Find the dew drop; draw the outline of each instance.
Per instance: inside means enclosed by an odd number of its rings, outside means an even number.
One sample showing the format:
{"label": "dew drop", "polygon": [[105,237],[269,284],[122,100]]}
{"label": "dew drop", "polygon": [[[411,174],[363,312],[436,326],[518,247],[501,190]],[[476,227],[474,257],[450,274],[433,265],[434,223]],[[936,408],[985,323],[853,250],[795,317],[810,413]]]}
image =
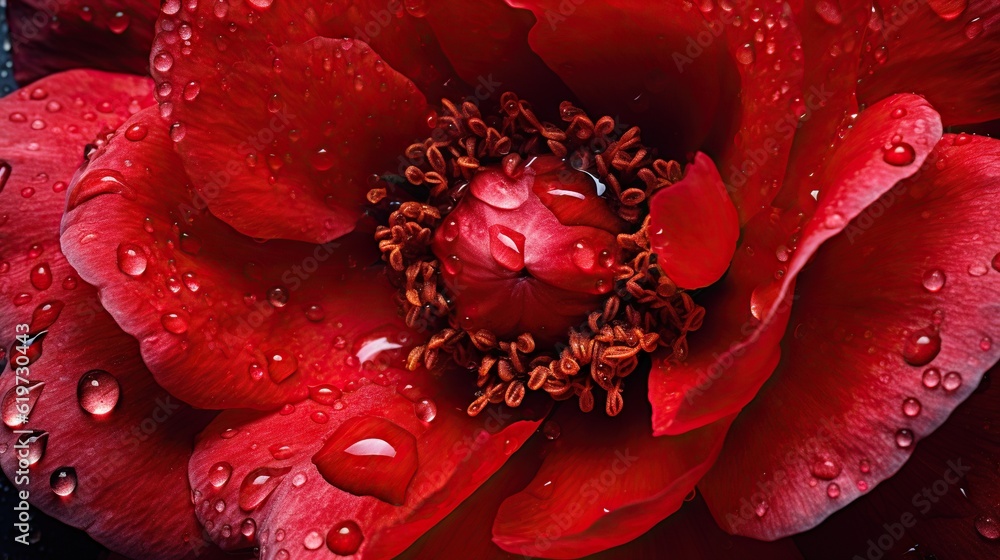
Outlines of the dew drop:
{"label": "dew drop", "polygon": [[2,192],[10,176],[12,171],[12,167],[9,162],[0,159],[0,192]]}
{"label": "dew drop", "polygon": [[281,287],[274,287],[267,292],[267,297],[270,304],[277,308],[281,308],[288,304],[289,296],[288,291]]}
{"label": "dew drop", "polygon": [[892,111],[890,116],[894,119],[899,119],[907,115],[907,111],[905,107],[898,107]]}
{"label": "dew drop", "polygon": [[268,372],[272,380],[276,383],[280,383],[297,371],[298,365],[298,361],[294,355],[282,352],[274,352],[268,356]]}
{"label": "dew drop", "polygon": [[866,459],[862,459],[859,463],[859,472],[868,474],[871,470],[871,466],[870,461]]}
{"label": "dew drop", "polygon": [[831,480],[837,477],[842,471],[842,466],[836,461],[829,457],[822,457],[813,462],[813,463],[810,467],[810,473],[815,477],[824,480]]}
{"label": "dew drop", "polygon": [[755,60],[755,54],[753,45],[750,43],[746,43],[737,48],[736,55],[737,62],[747,65],[752,64]]}
{"label": "dew drop", "polygon": [[941,374],[939,369],[935,368],[929,368],[922,374],[922,382],[925,387],[929,389],[935,389],[941,382]]}
{"label": "dew drop", "polygon": [[220,488],[224,486],[229,482],[232,472],[232,466],[226,462],[218,462],[210,467],[208,475],[208,480],[211,485],[216,488]]}
{"label": "dew drop", "polygon": [[912,366],[922,366],[927,364],[933,360],[940,352],[941,344],[941,340],[940,336],[934,328],[925,328],[911,334],[904,342],[902,355],[905,361]]}
{"label": "dew drop", "polygon": [[524,256],[524,247],[525,239],[524,235],[505,226],[499,224],[495,224],[489,227],[490,252],[495,262],[505,269],[516,272],[521,270],[525,267]]}
{"label": "dew drop", "polygon": [[75,469],[71,467],[61,467],[52,472],[50,479],[50,486],[53,492],[57,495],[63,497],[71,495],[77,489],[77,477]]}
{"label": "dew drop", "polygon": [[419,419],[423,422],[431,422],[437,417],[437,407],[433,400],[427,399],[421,399],[421,400],[413,404],[415,413],[418,419]]}
{"label": "dew drop", "polygon": [[287,467],[277,468],[263,467],[250,472],[244,479],[240,487],[238,504],[241,510],[249,512],[257,508],[271,495],[283,478],[291,469]]}
{"label": "dew drop", "polygon": [[597,254],[590,242],[585,239],[580,239],[573,244],[571,258],[574,264],[583,271],[590,271],[595,267],[597,259]]}
{"label": "dew drop", "polygon": [[364,537],[360,528],[357,523],[351,520],[347,520],[340,523],[331,528],[327,535],[326,540],[327,547],[334,553],[343,556],[351,555],[357,552],[361,545]]}
{"label": "dew drop", "polygon": [[834,499],[838,498],[840,496],[841,492],[840,486],[836,483],[831,483],[827,486],[827,490],[826,492],[829,498]]}
{"label": "dew drop", "polygon": [[763,517],[767,512],[769,508],[769,505],[767,501],[761,501],[756,504],[754,510],[757,517]]}
{"label": "dew drop", "polygon": [[933,269],[925,273],[922,280],[923,287],[929,292],[934,293],[939,292],[945,285],[946,281],[946,277],[944,272],[938,269]]}
{"label": "dew drop", "polygon": [[883,157],[884,161],[889,164],[895,166],[904,166],[912,164],[915,161],[916,155],[914,148],[909,144],[904,142],[900,142],[894,144],[884,152]]}
{"label": "dew drop", "polygon": [[77,389],[78,402],[81,408],[92,415],[103,415],[112,411],[117,404],[120,396],[120,386],[118,380],[107,371],[96,369],[87,372],[80,378]]}
{"label": "dew drop", "polygon": [[919,400],[913,397],[905,398],[902,404],[902,411],[905,416],[910,417],[915,417],[921,412],[922,406]]}
{"label": "dew drop", "polygon": [[561,434],[561,429],[560,425],[553,420],[548,420],[543,424],[542,428],[542,432],[545,438],[551,441],[555,440],[559,438]]}
{"label": "dew drop", "polygon": [[370,495],[394,505],[400,505],[405,502],[406,490],[417,469],[418,463],[416,438],[403,428],[385,419],[369,416],[361,416],[349,419],[340,425],[312,460],[325,480],[332,485],[359,496]]}
{"label": "dew drop", "polygon": [[184,334],[188,329],[188,321],[187,314],[183,312],[172,312],[170,313],[166,313],[161,316],[161,325],[169,332],[175,334]]}
{"label": "dew drop", "polygon": [[311,399],[318,403],[325,405],[331,405],[342,397],[342,391],[333,385],[325,384],[309,387],[309,395]]}
{"label": "dew drop", "polygon": [[135,142],[143,140],[148,135],[148,130],[145,125],[140,123],[141,124],[136,124],[126,129],[125,134],[126,139]]}
{"label": "dew drop", "polygon": [[256,524],[254,520],[250,518],[246,518],[241,524],[240,529],[241,534],[248,538],[253,538],[256,532]]}
{"label": "dew drop", "polygon": [[118,247],[117,254],[117,261],[119,270],[130,276],[136,277],[142,275],[147,268],[148,262],[145,251],[140,246],[130,243],[123,243]]}
{"label": "dew drop", "polygon": [[29,467],[36,464],[44,457],[47,446],[48,433],[40,430],[29,430],[28,433],[18,434],[16,448],[25,450],[26,456],[22,456],[19,451],[19,459],[26,461]]}
{"label": "dew drop", "polygon": [[330,169],[335,165],[336,161],[332,154],[325,148],[320,148],[310,155],[310,162],[314,169],[318,171],[326,171]]}
{"label": "dew drop", "polygon": [[285,460],[290,458],[294,455],[294,451],[289,445],[273,444],[268,449],[274,459],[279,460]]}
{"label": "dew drop", "polygon": [[898,447],[903,449],[908,448],[912,445],[914,440],[914,436],[912,431],[904,428],[905,429],[899,429],[895,434],[895,442]]}
{"label": "dew drop", "polygon": [[997,253],[993,258],[991,262],[992,268],[997,271],[1000,272],[1000,253]]}
{"label": "dew drop", "polygon": [[50,288],[52,281],[52,276],[49,264],[47,263],[43,263],[31,269],[30,277],[30,281],[34,288],[41,291]]}
{"label": "dew drop", "polygon": [[441,228],[442,234],[446,241],[451,242],[455,240],[459,235],[460,231],[460,227],[457,221],[453,219],[449,219]]}
{"label": "dew drop", "polygon": [[306,534],[303,540],[303,546],[308,550],[317,550],[324,544],[324,538],[319,532],[314,530]]}
{"label": "dew drop", "polygon": [[160,72],[168,72],[172,67],[174,61],[172,56],[166,52],[161,52],[154,57],[153,65],[156,70]]}
{"label": "dew drop", "polygon": [[266,9],[270,7],[274,0],[248,0],[252,5],[258,8],[262,9]]}
{"label": "dew drop", "polygon": [[980,349],[985,352],[990,350],[992,346],[992,339],[987,336],[981,339],[979,345]]}
{"label": "dew drop", "polygon": [[179,235],[179,246],[182,251],[191,255],[198,255],[202,248],[203,243],[199,236],[185,232]]}
{"label": "dew drop", "polygon": [[974,521],[974,525],[977,532],[983,537],[990,540],[995,540],[1000,539],[1000,521],[997,517],[990,515],[978,515]]}
{"label": "dew drop", "polygon": [[[4,424],[12,429],[20,429],[27,423],[34,408],[44,388],[44,382],[38,381],[26,384],[19,384],[9,389],[0,403],[0,410]],[[0,363],[6,363],[1,359]]]}
{"label": "dew drop", "polygon": [[323,307],[317,304],[313,304],[308,307],[305,311],[305,316],[309,321],[318,323],[324,320],[326,315]]}
{"label": "dew drop", "polygon": [[953,371],[945,374],[941,381],[941,385],[945,391],[952,392],[958,389],[962,383],[962,377],[960,373]]}
{"label": "dew drop", "polygon": [[988,268],[985,264],[976,262],[968,266],[968,272],[971,276],[976,277],[982,277],[988,273]]}

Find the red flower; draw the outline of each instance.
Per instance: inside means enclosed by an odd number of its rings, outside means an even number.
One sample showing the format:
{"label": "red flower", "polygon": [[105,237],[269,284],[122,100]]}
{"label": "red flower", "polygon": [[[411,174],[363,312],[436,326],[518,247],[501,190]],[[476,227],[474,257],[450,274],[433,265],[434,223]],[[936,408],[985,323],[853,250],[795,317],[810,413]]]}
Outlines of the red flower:
{"label": "red flower", "polygon": [[[122,3],[100,8],[27,0],[10,5],[16,77],[27,86],[0,101],[0,236],[2,467],[26,503],[79,528],[121,554],[137,558],[213,557],[259,547],[260,557],[650,557],[833,558],[939,554],[975,558],[995,556],[1000,524],[993,415],[1000,402],[984,374],[1000,357],[1000,227],[1000,143],[983,135],[1000,115],[1000,10],[994,2],[810,3],[566,1],[313,3],[290,0],[166,0],[160,8]],[[152,79],[95,70],[144,73],[148,45]]]}

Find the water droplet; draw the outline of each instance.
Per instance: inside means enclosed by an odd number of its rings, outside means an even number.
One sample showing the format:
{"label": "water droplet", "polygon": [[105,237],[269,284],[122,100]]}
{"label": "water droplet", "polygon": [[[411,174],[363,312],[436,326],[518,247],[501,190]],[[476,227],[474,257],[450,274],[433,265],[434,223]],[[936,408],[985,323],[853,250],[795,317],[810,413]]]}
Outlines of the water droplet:
{"label": "water droplet", "polygon": [[924,275],[922,281],[923,286],[928,292],[935,293],[939,291],[945,286],[946,280],[946,276],[944,272],[938,269],[934,269],[926,272]]}
{"label": "water droplet", "polygon": [[108,22],[108,28],[113,33],[119,35],[123,33],[128,29],[130,22],[130,17],[122,11],[118,11],[112,15]]}
{"label": "water droplet", "polygon": [[327,535],[326,540],[327,547],[334,553],[343,556],[351,555],[357,552],[361,545],[364,537],[360,528],[356,522],[348,520],[340,523],[331,528]]}
{"label": "water droplet", "polygon": [[890,116],[894,119],[898,119],[904,117],[907,113],[906,108],[902,107],[898,107],[892,111]]}
{"label": "water droplet", "polygon": [[47,263],[43,263],[36,266],[31,270],[30,277],[31,284],[38,290],[45,290],[51,286],[52,280],[52,276],[49,264]]}
{"label": "water droplet", "polygon": [[327,384],[322,384],[309,388],[309,395],[311,399],[318,403],[325,405],[330,405],[342,397],[342,392],[335,386]]}
{"label": "water droplet", "polygon": [[280,383],[297,371],[298,365],[297,359],[294,355],[282,352],[274,352],[268,356],[268,372],[272,380],[276,383]]}
{"label": "water droplet", "polygon": [[306,475],[302,473],[298,473],[293,476],[292,483],[293,487],[297,488],[302,486],[307,480]]}
{"label": "water droplet", "polygon": [[935,368],[929,368],[922,374],[922,382],[925,387],[929,389],[934,389],[941,383],[941,374],[939,369]]}
{"label": "water droplet", "polygon": [[283,478],[291,469],[287,467],[277,468],[264,467],[253,470],[246,476],[241,484],[239,494],[239,506],[242,511],[249,512],[257,508],[271,495]]}
{"label": "water droplet", "polygon": [[200,284],[196,276],[193,272],[187,272],[182,275],[182,281],[184,285],[189,291],[193,292],[197,292],[200,288]]}
{"label": "water droplet", "polygon": [[840,214],[836,212],[830,212],[824,220],[824,226],[829,229],[837,229],[843,227],[845,224],[845,218]]}
{"label": "water droplet", "polygon": [[561,434],[561,429],[560,425],[553,420],[548,420],[543,424],[542,429],[543,436],[547,439],[551,441],[555,440],[559,438]]}
{"label": "water droplet", "polygon": [[737,61],[746,65],[752,64],[755,60],[754,46],[750,43],[746,43],[737,48],[736,57]]}
{"label": "water droplet", "polygon": [[305,315],[308,320],[312,322],[322,322],[325,318],[325,311],[322,306],[317,304],[313,304],[308,307],[305,312]]}
{"label": "water droplet", "polygon": [[52,490],[56,495],[64,497],[71,495],[77,487],[77,476],[74,468],[64,466],[53,471],[50,477],[50,486]]}
{"label": "water droplet", "polygon": [[96,369],[87,372],[80,379],[77,389],[78,402],[82,409],[93,415],[103,415],[112,411],[117,404],[120,396],[120,386],[116,378],[107,371]]}
{"label": "water droplet", "polygon": [[841,493],[841,489],[837,483],[830,483],[827,487],[827,494],[829,498],[834,499],[838,498]]}
{"label": "water droplet", "polygon": [[286,445],[277,444],[273,444],[268,448],[272,456],[277,460],[284,460],[290,458],[294,455],[294,450],[290,446]]}
{"label": "water droplet", "polygon": [[900,142],[893,145],[883,153],[883,157],[884,161],[889,164],[895,166],[904,166],[912,164],[915,161],[916,155],[914,148],[909,144],[905,142]]}
{"label": "water droplet", "polygon": [[310,415],[310,419],[314,422],[320,424],[326,424],[329,420],[329,416],[325,412],[319,411],[313,411]]}
{"label": "water droplet", "polygon": [[258,8],[262,9],[266,9],[270,7],[273,1],[274,0],[248,0],[251,4]]}
{"label": "water droplet", "polygon": [[189,101],[193,101],[200,93],[200,84],[196,81],[191,81],[185,85],[183,92],[183,96],[185,100]]}
{"label": "water droplet", "polygon": [[862,480],[857,480],[856,485],[859,491],[863,492],[867,491],[868,487],[868,483],[866,481]]}
{"label": "water droplet", "polygon": [[443,266],[446,273],[452,275],[457,275],[461,273],[463,269],[463,263],[458,255],[452,254],[444,259]]}
{"label": "water droplet", "polygon": [[824,480],[831,480],[837,477],[842,471],[842,467],[840,463],[829,457],[819,457],[810,467],[810,473],[815,477]]}
{"label": "water droplet", "polygon": [[866,459],[862,459],[859,463],[859,472],[868,474],[871,470],[871,466],[870,461]]}
{"label": "water droplet", "polygon": [[185,232],[179,235],[179,246],[182,251],[191,255],[197,255],[200,253],[203,244],[201,239],[197,235]]}
{"label": "water droplet", "polygon": [[180,122],[176,122],[171,125],[169,132],[172,141],[176,142],[180,142],[186,135],[186,128],[184,124]]}
{"label": "water droplet", "polygon": [[145,251],[140,246],[130,243],[123,243],[118,247],[117,254],[118,269],[126,274],[135,277],[142,275],[146,270],[148,263]]}
{"label": "water droplet", "polygon": [[459,235],[460,231],[460,227],[457,221],[453,219],[449,219],[442,227],[442,235],[446,241],[451,242],[455,240]]}
{"label": "water droplet", "polygon": [[967,6],[967,0],[927,0],[928,4],[937,15],[945,21],[949,21],[955,19],[963,13]]}
{"label": "water droplet", "polygon": [[29,332],[36,334],[48,329],[57,320],[65,306],[63,302],[59,301],[50,301],[37,306],[33,312],[31,321],[29,325]]}
{"label": "water droplet", "polygon": [[941,346],[941,340],[940,336],[935,329],[930,328],[926,328],[913,333],[905,340],[902,354],[905,361],[912,366],[922,366],[927,364],[933,360],[939,353]]}
{"label": "water droplet", "polygon": [[975,518],[974,523],[977,532],[983,537],[990,540],[995,540],[1000,539],[1000,521],[997,517],[990,515],[980,515]]}
{"label": "water droplet", "polygon": [[968,272],[971,276],[978,277],[982,277],[988,273],[988,268],[985,264],[977,262],[972,264],[968,268]]}
{"label": "water droplet", "polygon": [[176,334],[184,334],[188,329],[188,321],[187,314],[183,312],[176,313],[172,312],[170,313],[166,313],[161,316],[161,325],[169,332]]}
{"label": "water droplet", "polygon": [[426,16],[428,12],[427,0],[404,0],[403,3],[407,13],[417,18],[422,18]]}
{"label": "water droplet", "polygon": [[895,434],[895,442],[898,447],[903,449],[908,448],[913,444],[914,440],[914,435],[912,431],[904,428],[905,429],[899,429]]}
{"label": "water droplet", "polygon": [[154,57],[153,65],[156,70],[160,72],[168,72],[172,68],[173,62],[173,58],[168,52],[161,52]]}
{"label": "water droplet", "polygon": [[281,308],[288,304],[289,296],[288,292],[282,287],[274,287],[267,292],[267,297],[270,304],[277,308]]}
{"label": "water droplet", "polygon": [[26,449],[26,456],[22,456],[19,451],[19,459],[25,460],[29,466],[36,464],[44,457],[47,445],[48,433],[40,430],[29,430],[28,433],[18,434],[17,443],[15,447],[22,446],[20,449]]}
{"label": "water droplet", "polygon": [[524,256],[524,247],[525,239],[524,235],[503,225],[495,224],[489,227],[490,253],[497,264],[508,270],[516,272],[521,270],[525,267]]}
{"label": "water droplet", "polygon": [[18,384],[7,391],[0,404],[0,412],[2,412],[3,423],[11,429],[20,429],[26,424],[44,388],[44,382],[38,381],[26,384]]}
{"label": "water droplet", "polygon": [[140,123],[141,124],[136,124],[126,129],[125,134],[126,139],[135,142],[143,140],[148,135],[148,130],[145,125]]}
{"label": "water droplet", "polygon": [[902,404],[902,408],[903,414],[909,417],[915,417],[921,412],[922,406],[919,400],[913,397],[905,398]]}
{"label": "water droplet", "polygon": [[980,349],[985,352],[990,350],[992,346],[992,339],[987,336],[981,339],[979,345]]}
{"label": "water droplet", "polygon": [[993,258],[991,262],[993,269],[999,272],[1000,272],[1000,253],[997,253]]}
{"label": "water droplet", "polygon": [[12,170],[12,166],[6,161],[0,159],[0,192],[2,192],[11,174]]}
{"label": "water droplet", "polygon": [[216,501],[214,505],[214,509],[219,513],[221,513],[225,511],[226,505],[224,500],[220,499]]}
{"label": "water droplet", "polygon": [[349,419],[340,425],[312,460],[325,480],[331,484],[356,495],[370,495],[394,505],[404,504],[407,488],[416,471],[418,464],[416,439],[412,434],[394,423],[378,417],[362,416]]}
{"label": "water droplet", "polygon": [[941,384],[944,390],[950,392],[957,390],[962,385],[962,377],[960,373],[953,371],[945,374],[942,379]]}
{"label": "water droplet", "polygon": [[597,254],[590,242],[585,239],[580,239],[573,244],[571,258],[577,267],[584,271],[590,271],[595,267],[597,260]]}
{"label": "water droplet", "polygon": [[255,534],[256,530],[256,524],[254,520],[250,518],[246,518],[241,524],[240,529],[241,534],[248,538],[252,538]]}
{"label": "water droplet", "polygon": [[423,399],[413,404],[415,413],[418,419],[419,419],[423,422],[431,422],[437,417],[437,407],[433,400],[427,399]]}
{"label": "water droplet", "polygon": [[216,488],[220,488],[226,485],[230,479],[232,472],[232,466],[226,462],[218,462],[211,466],[209,470],[208,477],[209,483]]}
{"label": "water droplet", "polygon": [[754,510],[757,517],[763,517],[767,512],[769,508],[769,505],[767,501],[761,501],[756,504]]}
{"label": "water droplet", "polygon": [[321,171],[326,171],[330,169],[335,165],[336,161],[333,155],[325,148],[320,148],[310,155],[310,162],[314,169]]}

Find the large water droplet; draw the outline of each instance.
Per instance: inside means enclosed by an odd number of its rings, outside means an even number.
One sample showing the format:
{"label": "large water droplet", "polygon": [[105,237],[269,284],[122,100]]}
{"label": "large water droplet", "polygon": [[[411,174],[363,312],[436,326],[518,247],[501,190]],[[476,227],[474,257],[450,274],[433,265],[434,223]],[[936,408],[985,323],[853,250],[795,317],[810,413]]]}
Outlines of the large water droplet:
{"label": "large water droplet", "polygon": [[182,311],[166,313],[161,316],[161,325],[169,332],[175,334],[184,334],[188,329],[189,323],[188,314]]}
{"label": "large water droplet", "polygon": [[52,285],[52,276],[50,267],[48,263],[43,263],[32,268],[30,275],[30,281],[34,288],[38,290],[45,290]]}
{"label": "large water droplet", "polygon": [[232,473],[232,466],[227,462],[218,462],[211,466],[209,470],[208,477],[209,482],[213,487],[220,488],[227,484]]}
{"label": "large water droplet", "polygon": [[0,404],[0,409],[2,413],[3,423],[11,429],[19,429],[27,423],[34,408],[43,390],[45,384],[41,380],[26,384],[18,384],[8,390]]}
{"label": "large water droplet", "polygon": [[1000,519],[991,515],[980,515],[975,518],[974,523],[977,532],[983,537],[990,540],[995,540],[1000,539]]}
{"label": "large water droplet", "polygon": [[123,243],[119,245],[117,252],[117,261],[119,270],[130,276],[136,277],[142,275],[147,268],[148,262],[145,252],[142,247],[132,243]]}
{"label": "large water droplet", "polygon": [[328,548],[334,553],[343,556],[348,556],[357,552],[361,545],[364,538],[361,530],[357,523],[351,520],[347,520],[340,523],[331,528],[327,535],[326,542]]}
{"label": "large water droplet", "polygon": [[498,224],[493,224],[489,229],[490,252],[494,260],[502,267],[515,272],[522,270],[525,266],[524,257],[524,247],[525,239],[524,235],[505,226]]}
{"label": "large water droplet", "polygon": [[119,35],[125,32],[128,28],[130,24],[130,17],[122,11],[116,11],[111,17],[108,22],[108,28],[113,33]]}
{"label": "large water droplet", "polygon": [[116,378],[111,374],[103,370],[96,369],[87,372],[81,378],[78,384],[77,391],[78,401],[82,409],[93,415],[101,415],[109,413],[116,406],[120,396],[120,386]]}
{"label": "large water droplet", "polygon": [[945,286],[946,280],[946,276],[944,272],[938,269],[934,269],[926,272],[924,275],[922,281],[923,286],[928,292],[935,293],[939,291]]}
{"label": "large water droplet", "polygon": [[126,139],[135,142],[143,140],[147,136],[148,132],[146,125],[140,123],[132,126],[125,130],[125,135]]}
{"label": "large water droplet", "polygon": [[940,352],[941,344],[941,340],[940,336],[936,330],[932,328],[926,328],[912,333],[904,342],[902,356],[907,363],[913,366],[922,366],[927,364],[933,360]]}
{"label": "large water droplet", "polygon": [[904,166],[912,164],[915,161],[916,155],[914,148],[909,144],[905,142],[899,142],[894,144],[884,152],[883,157],[884,161],[889,164],[895,166]]}
{"label": "large water droplet", "polygon": [[30,430],[28,433],[18,434],[18,440],[17,445],[26,449],[26,456],[21,456],[19,451],[19,458],[27,462],[29,467],[37,463],[44,457],[47,445],[48,433],[40,430]]}
{"label": "large water droplet", "polygon": [[271,495],[283,478],[291,469],[287,467],[281,468],[262,467],[250,472],[241,483],[239,494],[239,506],[242,511],[249,512],[257,508]]}
{"label": "large water droplet", "polygon": [[405,502],[406,490],[418,467],[417,444],[415,437],[400,426],[381,418],[369,416],[350,418],[342,424],[326,442],[320,451],[311,459],[325,480],[331,484],[356,495],[370,495],[394,505],[401,505]]}
{"label": "large water droplet", "polygon": [[842,471],[842,465],[837,461],[830,457],[819,457],[810,467],[810,473],[815,477],[824,480],[831,480],[837,477]]}
{"label": "large water droplet", "polygon": [[61,467],[52,472],[50,479],[50,486],[52,490],[56,495],[64,497],[71,495],[77,487],[77,477],[75,469],[71,467]]}

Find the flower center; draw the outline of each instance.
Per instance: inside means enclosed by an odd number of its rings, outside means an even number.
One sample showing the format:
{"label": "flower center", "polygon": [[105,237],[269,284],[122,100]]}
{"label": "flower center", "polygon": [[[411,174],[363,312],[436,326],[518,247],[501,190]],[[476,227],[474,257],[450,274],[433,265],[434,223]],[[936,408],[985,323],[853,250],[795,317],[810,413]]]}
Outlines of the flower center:
{"label": "flower center", "polygon": [[475,373],[479,389],[467,411],[475,416],[490,402],[518,406],[528,391],[543,391],[559,401],[576,397],[582,410],[593,410],[596,392],[604,397],[606,414],[614,416],[622,410],[625,378],[638,368],[641,355],[662,349],[677,361],[687,354],[686,334],[700,327],[705,312],[658,267],[647,236],[646,201],[652,193],[681,179],[679,164],[655,158],[642,144],[635,126],[621,134],[609,116],[594,121],[567,101],[559,106],[563,127],[539,121],[527,103],[505,92],[500,116],[484,117],[471,102],[458,108],[446,100],[431,137],[406,149],[408,164],[402,176],[382,176],[367,197],[387,222],[375,235],[399,294],[398,300],[410,327],[433,332],[426,343],[411,350],[406,366],[432,368],[449,359]]}

